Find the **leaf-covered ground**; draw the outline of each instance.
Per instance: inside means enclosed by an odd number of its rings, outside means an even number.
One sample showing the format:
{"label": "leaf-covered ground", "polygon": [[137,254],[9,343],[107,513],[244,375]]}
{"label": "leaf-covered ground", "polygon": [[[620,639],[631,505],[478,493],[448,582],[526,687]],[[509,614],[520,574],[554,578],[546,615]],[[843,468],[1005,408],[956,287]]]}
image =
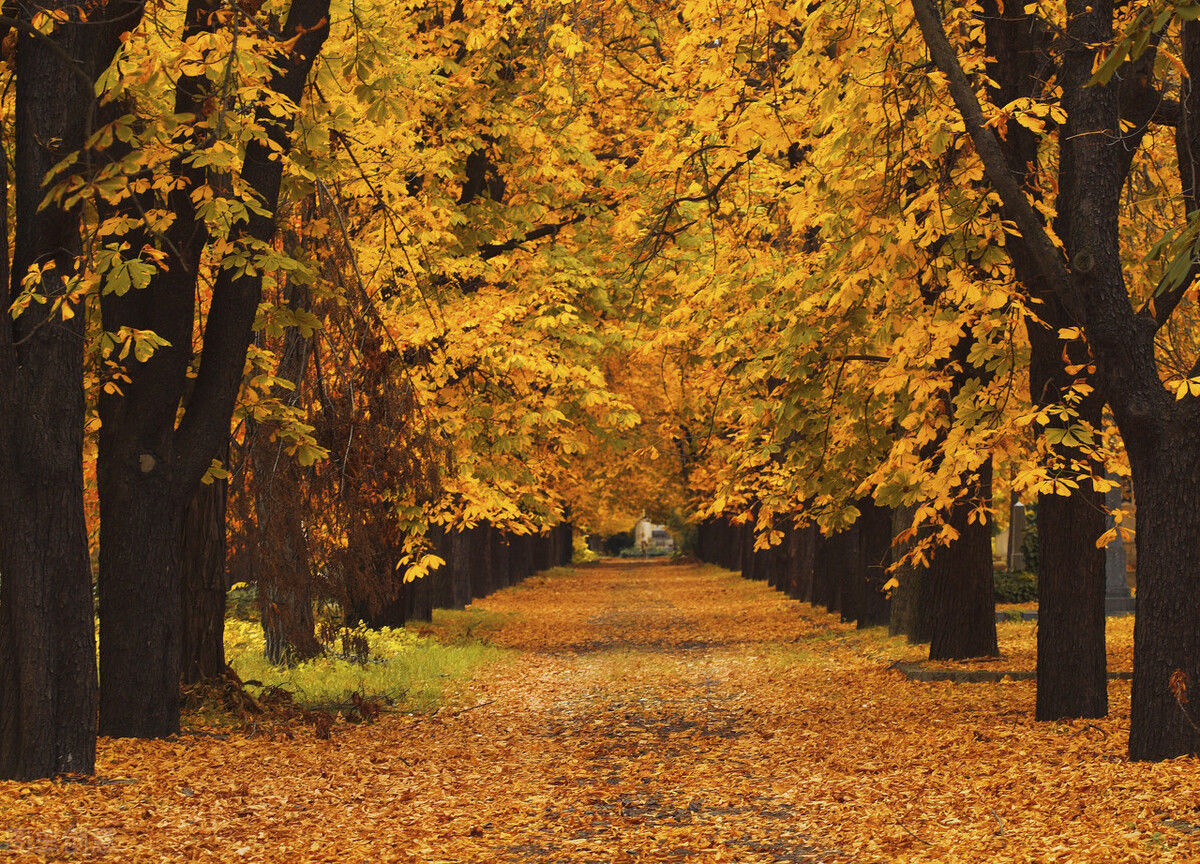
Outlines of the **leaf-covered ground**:
{"label": "leaf-covered ground", "polygon": [[1191,758],[1150,766],[1125,759],[1128,683],[1112,682],[1113,717],[1107,720],[1037,725],[1031,719],[1034,690],[1030,682],[975,685],[913,683],[886,667],[896,643],[855,632],[802,604],[713,568],[623,562],[535,580],[481,601],[505,621],[493,638],[518,653],[478,673],[458,704],[427,715],[386,714],[374,725],[338,724],[327,741],[300,725],[270,734],[186,735],[173,741],[102,741],[97,778],[85,783],[0,783],[0,840],[12,860],[438,862],[1169,861],[1200,860],[1200,766]]}

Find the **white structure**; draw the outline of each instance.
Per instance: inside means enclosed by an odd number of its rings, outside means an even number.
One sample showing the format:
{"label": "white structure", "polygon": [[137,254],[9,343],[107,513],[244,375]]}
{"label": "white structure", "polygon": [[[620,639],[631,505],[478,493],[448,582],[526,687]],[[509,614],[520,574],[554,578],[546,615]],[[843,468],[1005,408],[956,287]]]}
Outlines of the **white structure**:
{"label": "white structure", "polygon": [[634,548],[640,551],[654,550],[659,551],[670,551],[674,549],[674,541],[664,525],[657,525],[650,522],[644,515],[636,524],[634,528]]}

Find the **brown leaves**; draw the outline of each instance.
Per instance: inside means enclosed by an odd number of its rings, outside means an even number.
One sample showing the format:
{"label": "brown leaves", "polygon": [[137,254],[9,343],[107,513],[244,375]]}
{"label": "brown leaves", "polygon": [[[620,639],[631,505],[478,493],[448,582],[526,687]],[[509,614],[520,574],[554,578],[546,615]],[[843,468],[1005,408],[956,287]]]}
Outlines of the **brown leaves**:
{"label": "brown leaves", "polygon": [[1187,705],[1188,699],[1188,682],[1187,675],[1180,669],[1176,669],[1171,675],[1169,679],[1169,688],[1177,703],[1181,706]]}
{"label": "brown leaves", "polygon": [[1113,718],[1052,724],[1034,723],[1032,682],[962,685],[910,682],[886,666],[901,654],[877,631],[863,633],[757,584],[711,568],[632,564],[596,566],[528,583],[480,601],[507,621],[493,637],[524,652],[478,675],[460,706],[417,717],[373,710],[361,694],[353,710],[375,722],[350,726],[327,714],[310,717],[315,733],[287,736],[287,726],[221,738],[186,735],[170,741],[104,740],[97,777],[82,783],[0,784],[0,840],[17,861],[57,860],[70,848],[78,859],[119,861],[438,862],[654,861],[1021,862],[1195,861],[1200,855],[1195,808],[1200,782],[1194,759],[1132,764],[1125,759],[1128,683],[1112,683]]}

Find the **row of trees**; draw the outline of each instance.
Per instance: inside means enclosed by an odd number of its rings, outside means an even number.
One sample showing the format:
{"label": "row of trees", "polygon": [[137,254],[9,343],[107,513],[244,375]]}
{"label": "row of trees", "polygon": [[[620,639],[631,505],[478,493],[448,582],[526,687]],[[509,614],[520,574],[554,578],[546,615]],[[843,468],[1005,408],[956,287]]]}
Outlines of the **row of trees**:
{"label": "row of trees", "polygon": [[[311,600],[320,594],[341,600],[349,620],[394,621],[460,602],[569,555],[561,477],[570,456],[636,417],[588,360],[600,343],[581,339],[575,284],[546,274],[551,265],[524,247],[577,225],[578,189],[558,189],[562,167],[580,151],[568,141],[519,187],[500,178],[496,164],[537,150],[562,113],[508,126],[543,104],[541,72],[516,60],[546,47],[545,23],[457,5],[346,10],[307,0],[247,7],[197,0],[147,11],[138,1],[99,8],[28,4],[4,24],[17,47],[4,70],[7,153],[5,223],[12,245],[9,323],[0,327],[0,448],[4,478],[0,520],[0,774],[17,778],[92,771],[96,735],[165,736],[179,730],[179,681],[210,675],[218,666],[227,580],[247,575],[258,584],[269,653],[286,661],[310,648]],[[93,567],[99,601],[99,688],[93,614]]]}
{"label": "row of trees", "polygon": [[[934,608],[933,657],[992,653],[989,522],[1011,494],[1037,498],[1041,556],[1038,717],[1098,716],[1107,712],[1103,593],[1104,493],[1128,474],[1138,507],[1138,623],[1130,754],[1152,760],[1198,750],[1185,688],[1200,674],[1196,612],[1195,471],[1186,441],[1197,432],[1195,236],[1192,12],[1169,5],[1029,5],[1018,11],[988,1],[941,7],[918,0],[910,7],[840,3],[694,6],[679,20],[646,8],[641,32],[653,32],[652,48],[621,55],[647,103],[660,106],[664,128],[638,141],[644,213],[639,278],[660,288],[643,312],[659,326],[656,347],[687,378],[674,428],[660,428],[661,441],[675,444],[702,525],[748,525],[762,554],[797,541],[814,521],[835,551],[848,531],[873,534],[874,509],[893,510],[892,560],[900,597],[927,596]],[[612,38],[594,53],[619,50]]]}
{"label": "row of trees", "polygon": [[[930,634],[938,657],[995,650],[980,608],[992,515],[1007,495],[1037,496],[1042,552],[1038,715],[1045,718],[1105,713],[1101,536],[1109,472],[1131,474],[1138,509],[1138,621],[1131,754],[1155,759],[1200,749],[1182,692],[1200,673],[1196,526],[1200,470],[1191,451],[1200,403],[1195,293],[1194,23],[1172,4],[1005,8],[986,0],[946,8],[853,2],[460,2],[339,6],[320,0],[244,5],[201,0],[154,7],[135,1],[92,7],[17,4],[4,73],[9,313],[0,333],[0,770],[15,777],[90,770],[95,732],[154,737],[178,728],[178,682],[219,624],[225,573],[256,582],[277,656],[298,652],[310,598],[400,597],[397,581],[437,574],[445,537],[487,525],[514,538],[541,534],[566,521],[600,531],[630,511],[677,512],[698,523],[710,556],[736,534],[743,549],[794,548],[787,560],[875,561],[886,523],[898,596],[929,596],[947,627]],[[100,601],[99,689],[94,670],[92,569]],[[835,595],[870,621],[872,596]],[[812,565],[813,596],[834,590]]]}

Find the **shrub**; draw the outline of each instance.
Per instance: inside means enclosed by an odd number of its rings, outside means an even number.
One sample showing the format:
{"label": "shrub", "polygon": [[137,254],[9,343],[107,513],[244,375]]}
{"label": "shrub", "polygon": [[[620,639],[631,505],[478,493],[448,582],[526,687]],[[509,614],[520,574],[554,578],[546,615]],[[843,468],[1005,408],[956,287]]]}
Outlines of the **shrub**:
{"label": "shrub", "polygon": [[996,602],[1005,603],[1022,603],[1037,600],[1037,578],[1033,573],[1025,571],[1010,572],[1006,571],[997,571],[994,575],[994,594]]}
{"label": "shrub", "polygon": [[262,630],[259,623],[231,618],[226,621],[225,644],[228,661],[243,681],[254,681],[265,690],[276,687],[289,691],[301,706],[345,706],[355,694],[392,699],[404,710],[422,711],[444,703],[447,689],[467,680],[479,666],[500,661],[506,655],[502,649],[471,639],[448,645],[406,629],[367,630],[363,628],[343,631],[342,635],[349,634],[344,658],[329,654],[290,667],[272,666],[264,658]]}

